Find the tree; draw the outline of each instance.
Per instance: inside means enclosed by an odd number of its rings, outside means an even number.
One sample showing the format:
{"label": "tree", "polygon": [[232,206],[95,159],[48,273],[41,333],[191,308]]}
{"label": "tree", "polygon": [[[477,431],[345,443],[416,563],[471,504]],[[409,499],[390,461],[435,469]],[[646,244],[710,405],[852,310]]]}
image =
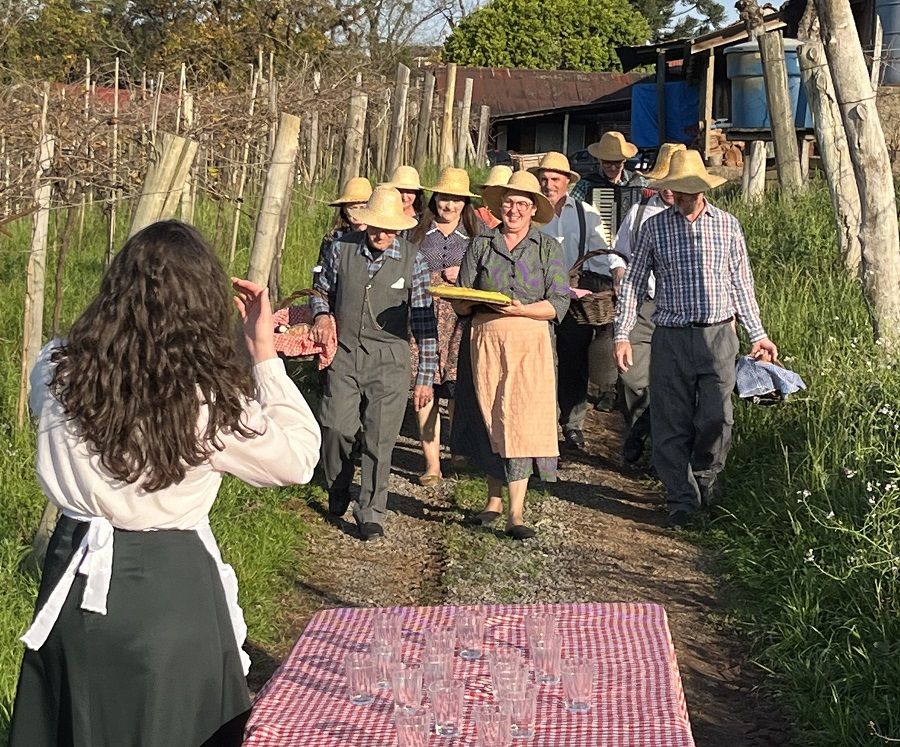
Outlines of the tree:
{"label": "tree", "polygon": [[650,38],[654,41],[662,41],[670,39],[691,38],[719,28],[725,20],[725,7],[715,0],[696,0],[692,4],[685,5],[676,0],[631,0],[632,5],[646,18],[650,28]]}
{"label": "tree", "polygon": [[648,39],[649,27],[643,16],[626,0],[494,0],[490,4],[468,15],[455,27],[443,47],[447,61],[465,65],[594,71],[607,71],[620,69],[614,46],[643,43]]}

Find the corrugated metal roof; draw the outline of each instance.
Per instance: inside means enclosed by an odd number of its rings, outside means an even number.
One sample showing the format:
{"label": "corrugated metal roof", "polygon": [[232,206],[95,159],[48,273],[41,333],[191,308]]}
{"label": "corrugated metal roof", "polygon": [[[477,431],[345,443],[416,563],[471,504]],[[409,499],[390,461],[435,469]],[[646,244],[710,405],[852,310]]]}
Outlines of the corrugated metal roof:
{"label": "corrugated metal roof", "polygon": [[[494,117],[572,107],[604,101],[630,101],[630,86],[646,77],[640,74],[606,73],[589,73],[574,71],[553,71],[501,68],[457,67],[455,101],[462,101],[466,78],[473,79],[473,110],[482,105],[489,106]],[[436,92],[442,99],[446,88],[446,66],[432,69],[436,79]]]}

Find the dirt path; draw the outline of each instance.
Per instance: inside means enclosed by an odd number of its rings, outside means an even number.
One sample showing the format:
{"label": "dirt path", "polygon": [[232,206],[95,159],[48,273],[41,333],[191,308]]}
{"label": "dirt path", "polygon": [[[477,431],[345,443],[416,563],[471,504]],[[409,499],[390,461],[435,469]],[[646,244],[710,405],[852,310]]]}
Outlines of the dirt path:
{"label": "dirt path", "polygon": [[[618,417],[592,412],[587,426],[588,453],[562,461],[558,483],[541,487],[547,493],[533,503],[525,518],[539,530],[537,539],[524,543],[491,539],[490,560],[497,567],[518,569],[511,582],[509,574],[479,572],[484,564],[461,568],[456,555],[448,565],[448,550],[485,542],[484,531],[465,528],[454,492],[459,484],[449,479],[436,488],[422,488],[413,481],[423,465],[414,440],[403,436],[395,451],[389,506],[392,512],[383,542],[370,547],[355,538],[351,523],[338,527],[325,522],[321,507],[302,504],[298,509],[320,529],[310,550],[314,558],[312,573],[298,582],[296,598],[290,600],[289,639],[296,638],[316,609],[338,606],[428,605],[500,601],[508,602],[651,601],[665,606],[676,648],[697,747],[789,745],[791,731],[785,718],[754,691],[760,677],[747,663],[742,647],[718,625],[723,609],[709,557],[678,533],[665,528],[662,498],[643,473],[622,471]],[[277,665],[277,656],[256,655],[250,683],[260,685]]]}

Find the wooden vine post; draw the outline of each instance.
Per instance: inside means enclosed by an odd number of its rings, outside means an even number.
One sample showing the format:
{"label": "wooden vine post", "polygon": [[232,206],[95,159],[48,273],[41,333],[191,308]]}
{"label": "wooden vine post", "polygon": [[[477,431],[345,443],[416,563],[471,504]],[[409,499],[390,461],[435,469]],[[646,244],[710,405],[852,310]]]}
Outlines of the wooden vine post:
{"label": "wooden vine post", "polygon": [[868,304],[876,337],[881,340],[885,348],[894,352],[900,347],[900,244],[894,186],[889,155],[879,115],[875,105],[875,94],[849,3],[844,0],[815,0],[827,59],[829,64],[837,102],[845,131],[861,203],[860,247],[861,251],[861,275],[864,295]]}
{"label": "wooden vine post", "polygon": [[347,114],[339,184],[343,186],[349,178],[359,175],[363,149],[364,131],[368,98],[366,94],[356,90],[351,95],[350,103]]}
{"label": "wooden vine post", "polygon": [[473,90],[473,78],[466,78],[464,84],[464,90],[459,122],[457,147],[456,148],[456,163],[461,169],[466,167],[467,149],[470,137],[470,128]]}
{"label": "wooden vine post", "polygon": [[198,142],[161,131],[157,137],[142,188],[142,192],[136,205],[129,233],[129,237],[156,221],[170,219],[176,215],[184,185],[198,149]]}
{"label": "wooden vine post", "polygon": [[438,162],[441,169],[454,165],[454,146],[453,115],[455,96],[457,65],[453,63],[448,63],[446,73],[446,83],[444,96],[440,144]]}
{"label": "wooden vine post", "polygon": [[391,124],[385,169],[386,174],[391,174],[401,163],[406,127],[407,105],[410,83],[410,69],[400,62],[397,69],[397,77],[391,107]]}
{"label": "wooden vine post", "polygon": [[428,157],[428,149],[435,84],[435,78],[432,72],[425,72],[422,100],[419,110],[417,129],[413,161],[416,168],[422,170]]}

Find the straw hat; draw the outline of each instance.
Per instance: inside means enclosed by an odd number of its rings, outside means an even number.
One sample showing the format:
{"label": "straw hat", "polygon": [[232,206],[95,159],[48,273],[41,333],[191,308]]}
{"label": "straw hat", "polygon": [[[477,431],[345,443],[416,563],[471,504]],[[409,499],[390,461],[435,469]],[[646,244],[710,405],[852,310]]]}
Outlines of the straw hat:
{"label": "straw hat", "polygon": [[506,165],[495,165],[490,170],[484,183],[479,186],[482,188],[496,186],[505,186],[508,182],[513,173],[513,169]]}
{"label": "straw hat", "polygon": [[460,197],[472,198],[477,196],[470,191],[470,182],[468,173],[465,169],[450,167],[446,167],[441,173],[437,182],[434,186],[430,188],[430,192]]}
{"label": "straw hat", "polygon": [[346,204],[350,204],[367,202],[372,193],[372,186],[368,179],[364,177],[351,177],[344,185],[341,195],[328,205],[335,207],[339,207]]}
{"label": "straw hat", "polygon": [[664,143],[660,148],[656,160],[652,169],[644,173],[643,176],[648,179],[657,180],[665,178],[669,170],[671,158],[675,152],[686,150],[686,145],[678,143]]}
{"label": "straw hat", "polygon": [[580,181],[580,174],[571,170],[569,162],[566,156],[559,152],[551,152],[546,153],[542,158],[538,166],[528,169],[531,173],[540,178],[540,172],[547,170],[561,173],[568,176],[570,185]]}
{"label": "straw hat", "polygon": [[410,229],[417,225],[417,219],[406,216],[403,210],[402,198],[398,190],[386,185],[379,185],[373,191],[365,208],[348,209],[349,216],[356,222],[390,231],[400,231]]}
{"label": "straw hat", "polygon": [[665,177],[651,183],[652,187],[660,190],[665,189],[690,194],[696,194],[722,185],[727,182],[725,178],[709,174],[704,165],[700,153],[694,150],[679,150],[672,155],[668,172]]}
{"label": "straw hat", "polygon": [[610,131],[603,134],[599,142],[588,146],[589,153],[600,161],[623,161],[634,156],[639,149],[631,143],[627,142],[624,136],[619,131]]}
{"label": "straw hat", "polygon": [[533,218],[534,222],[544,224],[548,223],[554,217],[554,208],[546,197],[542,194],[537,178],[532,174],[526,171],[517,171],[512,174],[507,184],[486,186],[482,191],[483,201],[493,215],[499,219],[501,215],[501,204],[506,190],[512,190],[528,194],[536,204],[537,210]]}
{"label": "straw hat", "polygon": [[382,185],[399,189],[413,191],[421,191],[425,189],[420,182],[420,177],[418,172],[414,167],[406,165],[401,165],[395,169],[391,175],[390,180]]}

